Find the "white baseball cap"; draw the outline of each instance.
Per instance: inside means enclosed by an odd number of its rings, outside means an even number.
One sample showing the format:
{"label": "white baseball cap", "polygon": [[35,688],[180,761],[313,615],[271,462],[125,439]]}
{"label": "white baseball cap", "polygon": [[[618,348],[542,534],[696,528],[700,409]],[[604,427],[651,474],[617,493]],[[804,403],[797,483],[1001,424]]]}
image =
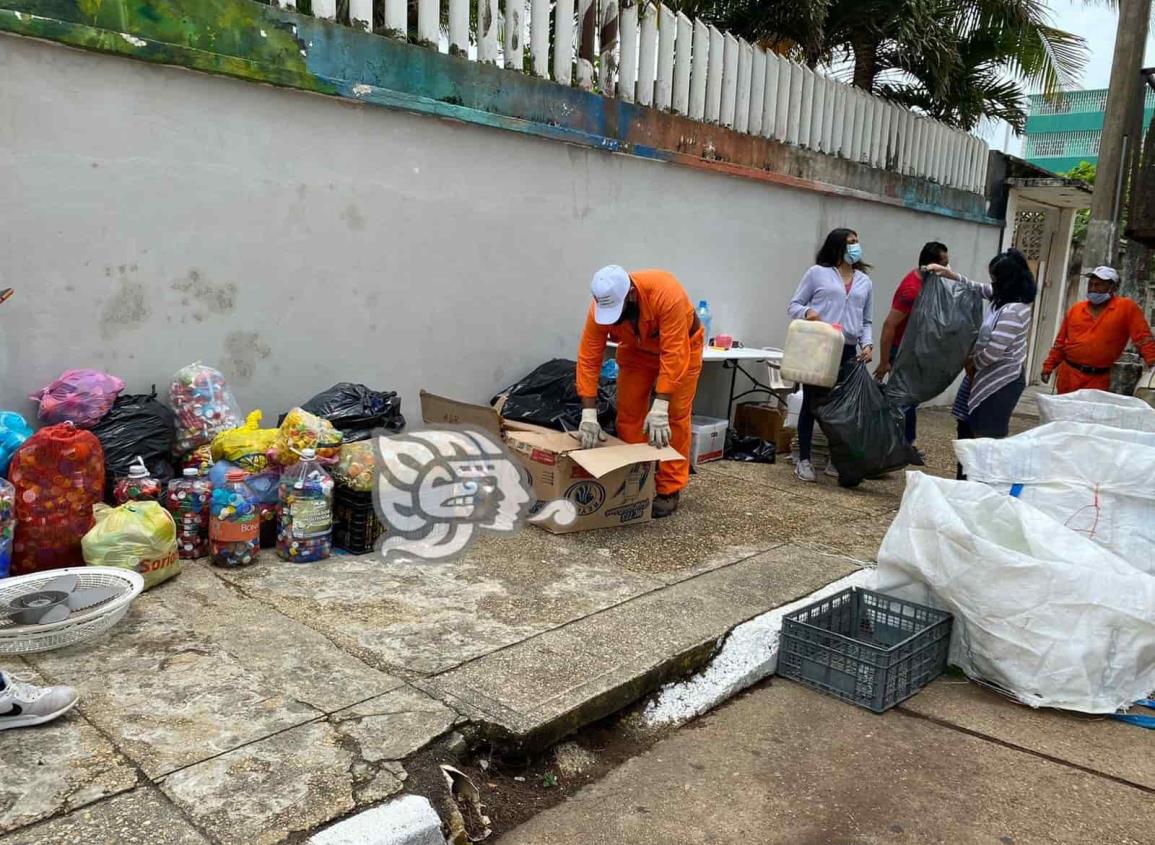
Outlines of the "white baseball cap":
{"label": "white baseball cap", "polygon": [[620,318],[631,286],[630,276],[621,266],[611,265],[601,269],[595,274],[591,283],[591,292],[595,301],[595,322],[600,325],[612,325]]}
{"label": "white baseball cap", "polygon": [[1093,270],[1084,274],[1086,276],[1093,276],[1105,281],[1115,283],[1119,283],[1119,276],[1116,270],[1108,266],[1103,265],[1097,267]]}

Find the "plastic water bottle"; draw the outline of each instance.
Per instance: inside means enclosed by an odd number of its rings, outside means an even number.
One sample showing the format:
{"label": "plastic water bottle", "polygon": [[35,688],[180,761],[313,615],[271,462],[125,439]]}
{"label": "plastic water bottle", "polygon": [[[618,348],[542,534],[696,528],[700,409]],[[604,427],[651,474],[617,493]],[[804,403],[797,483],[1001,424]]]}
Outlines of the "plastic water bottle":
{"label": "plastic water bottle", "polygon": [[300,563],[319,561],[330,556],[333,515],[333,480],[316,459],[315,450],[305,448],[299,454],[302,460],[282,473],[279,489],[277,554],[284,560]]}
{"label": "plastic water bottle", "polygon": [[709,308],[707,300],[702,299],[699,303],[697,310],[697,315],[705,330],[705,341],[708,344],[712,336],[712,314]]}

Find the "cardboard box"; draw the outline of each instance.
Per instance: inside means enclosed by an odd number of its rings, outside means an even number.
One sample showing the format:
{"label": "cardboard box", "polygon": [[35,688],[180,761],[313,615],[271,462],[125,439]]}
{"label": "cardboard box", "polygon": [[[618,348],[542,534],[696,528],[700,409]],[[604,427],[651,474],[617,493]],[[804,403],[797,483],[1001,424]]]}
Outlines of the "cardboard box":
{"label": "cardboard box", "polygon": [[787,456],[791,454],[796,429],[783,427],[779,433],[776,442],[776,455]]}
{"label": "cardboard box", "polygon": [[691,463],[697,465],[723,459],[728,422],[724,419],[700,416],[693,416],[691,422]]}
{"label": "cardboard box", "polygon": [[560,527],[545,522],[541,527],[558,534],[650,521],[655,488],[656,460],[681,460],[681,455],[672,448],[656,449],[646,444],[628,444],[609,436],[606,443],[594,449],[582,449],[574,435],[528,424],[504,420],[494,408],[460,402],[420,391],[423,422],[432,426],[442,423],[470,425],[500,436],[514,456],[528,472],[538,507],[557,499],[568,499],[577,506],[578,518],[572,525]]}
{"label": "cardboard box", "polygon": [[735,427],[739,435],[747,437],[754,436],[777,445],[786,417],[786,411],[775,404],[760,402],[739,404],[735,412]]}

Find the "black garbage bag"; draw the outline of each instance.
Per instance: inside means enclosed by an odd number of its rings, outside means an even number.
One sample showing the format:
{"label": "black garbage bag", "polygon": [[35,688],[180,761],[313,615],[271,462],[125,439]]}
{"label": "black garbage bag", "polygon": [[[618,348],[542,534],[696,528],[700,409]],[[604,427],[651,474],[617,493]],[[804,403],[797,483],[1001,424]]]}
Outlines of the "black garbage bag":
{"label": "black garbage bag", "polygon": [[877,477],[902,468],[913,462],[916,456],[913,448],[906,442],[904,417],[900,408],[889,400],[864,363],[853,361],[844,365],[838,382],[823,399],[814,403],[814,414],[828,441],[831,459],[838,471],[840,486],[854,487],[864,479]]}
{"label": "black garbage bag", "polygon": [[103,450],[106,474],[106,491],[111,495],[116,478],[127,474],[129,466],[139,454],[152,474],[164,484],[174,476],[172,462],[175,437],[175,416],[172,410],[158,401],[155,385],[150,394],[132,395],[120,395],[107,413],[90,431],[99,439]]}
{"label": "black garbage bag", "polygon": [[886,388],[887,395],[900,408],[927,402],[946,391],[960,374],[977,338],[983,317],[983,300],[980,290],[974,286],[957,283],[924,271],[921,291],[916,300]]}
{"label": "black garbage bag", "polygon": [[[580,427],[582,406],[576,387],[576,362],[568,359],[555,359],[541,365],[493,398],[491,405],[504,398],[500,413],[506,419],[534,424],[558,430],[576,431]],[[616,383],[603,378],[599,382],[597,405],[599,421],[605,430],[612,432],[616,415]]]}
{"label": "black garbage bag", "polygon": [[771,464],[776,463],[776,448],[774,443],[754,436],[740,436],[732,426],[727,432],[723,456],[725,460]]}
{"label": "black garbage bag", "polygon": [[373,430],[383,428],[392,433],[398,433],[404,430],[406,423],[401,411],[401,399],[395,391],[375,391],[362,384],[344,382],[336,384],[315,396],[301,406],[305,411],[328,420],[342,433],[344,442],[353,442],[369,439]]}

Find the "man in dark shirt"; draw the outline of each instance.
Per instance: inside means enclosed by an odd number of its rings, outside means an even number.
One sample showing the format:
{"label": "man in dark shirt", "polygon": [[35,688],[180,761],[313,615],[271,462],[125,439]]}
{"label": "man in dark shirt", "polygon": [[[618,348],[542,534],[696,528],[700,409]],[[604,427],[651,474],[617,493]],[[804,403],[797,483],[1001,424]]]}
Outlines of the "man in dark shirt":
{"label": "man in dark shirt", "polygon": [[[925,243],[920,253],[917,266],[904,277],[894,295],[891,309],[883,325],[880,342],[881,360],[874,375],[881,382],[889,372],[896,358],[915,302],[921,290],[922,284],[920,269],[930,264],[949,265],[949,250],[945,244],[935,241]],[[911,445],[915,445],[917,432],[917,405],[905,409],[906,438]]]}

